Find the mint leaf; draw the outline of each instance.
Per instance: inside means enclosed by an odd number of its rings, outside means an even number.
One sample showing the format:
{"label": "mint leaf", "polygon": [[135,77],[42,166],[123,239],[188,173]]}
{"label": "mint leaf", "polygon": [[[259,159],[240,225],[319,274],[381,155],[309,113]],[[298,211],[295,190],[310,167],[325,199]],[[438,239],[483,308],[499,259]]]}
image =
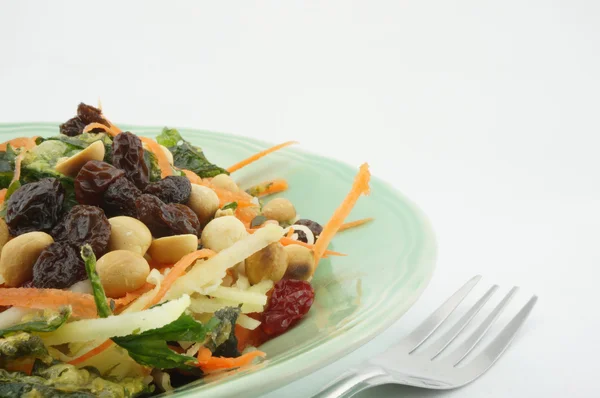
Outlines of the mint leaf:
{"label": "mint leaf", "polygon": [[238,207],[238,203],[236,202],[230,202],[222,207],[222,210],[232,209],[234,212]]}
{"label": "mint leaf", "polygon": [[67,321],[71,314],[71,306],[65,306],[56,311],[46,310],[41,314],[24,323],[18,324],[4,329],[0,329],[0,336],[4,336],[7,334],[15,332],[50,332],[55,330]]}

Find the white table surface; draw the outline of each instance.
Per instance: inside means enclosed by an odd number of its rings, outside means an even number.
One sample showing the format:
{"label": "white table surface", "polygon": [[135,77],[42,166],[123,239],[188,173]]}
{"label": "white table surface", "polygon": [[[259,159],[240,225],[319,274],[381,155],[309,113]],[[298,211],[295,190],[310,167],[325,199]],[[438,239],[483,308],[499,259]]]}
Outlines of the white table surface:
{"label": "white table surface", "polygon": [[432,392],[396,386],[379,387],[362,396],[451,397],[600,397],[597,377],[599,346],[598,282],[600,262],[600,140],[598,136],[600,100],[600,3],[595,1],[471,1],[285,2],[66,2],[0,1],[0,122],[27,121],[63,121],[73,115],[77,102],[103,102],[105,112],[115,122],[196,127],[240,134],[276,142],[299,138],[305,148],[354,164],[369,160],[374,174],[387,180],[418,203],[431,218],[439,240],[439,260],[432,282],[416,305],[388,331],[345,358],[266,397],[302,397],[314,392],[343,369],[385,349],[413,327],[469,277],[481,272],[488,283],[517,284],[541,297],[529,321],[499,363],[479,381],[452,392]]}

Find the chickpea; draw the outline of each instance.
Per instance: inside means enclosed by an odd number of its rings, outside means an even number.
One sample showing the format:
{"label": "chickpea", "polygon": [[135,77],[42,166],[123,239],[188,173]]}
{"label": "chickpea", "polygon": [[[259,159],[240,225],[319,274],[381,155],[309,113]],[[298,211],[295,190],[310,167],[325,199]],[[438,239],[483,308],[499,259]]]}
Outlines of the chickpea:
{"label": "chickpea", "polygon": [[191,184],[192,189],[190,197],[187,204],[196,214],[202,225],[206,225],[214,215],[219,208],[219,199],[216,193],[211,189],[207,187],[195,184]]}
{"label": "chickpea", "polygon": [[266,247],[247,258],[245,262],[245,268],[246,274],[251,284],[253,285],[258,283],[264,279],[269,279],[276,282],[282,279],[286,271],[288,263],[288,256],[283,246],[278,242],[274,242]]}
{"label": "chickpea", "polygon": [[153,240],[148,252],[154,261],[165,264],[173,264],[180,260],[184,256],[196,250],[198,246],[198,239],[196,235],[190,234],[183,234],[185,235],[180,235],[165,237]]}
{"label": "chickpea", "polygon": [[148,263],[140,254],[127,250],[116,250],[108,253],[101,257],[97,262],[96,268],[101,281],[107,296],[113,298],[118,298],[123,297],[126,293],[138,289],[143,286],[150,271]]}
{"label": "chickpea", "polygon": [[243,223],[233,216],[226,216],[213,219],[207,224],[202,233],[201,240],[203,246],[216,252],[218,252],[231,246],[236,242],[247,236],[247,232]]}
{"label": "chickpea", "polygon": [[76,154],[57,163],[55,167],[56,170],[61,173],[68,176],[75,177],[83,166],[86,163],[91,160],[103,161],[105,154],[105,149],[103,141],[98,140],[89,145],[89,146]]}
{"label": "chickpea", "polygon": [[51,236],[43,232],[30,232],[18,236],[6,243],[2,249],[2,253],[0,256],[0,272],[7,287],[16,287],[31,279],[33,275],[33,266],[42,251],[48,246],[54,242]]}
{"label": "chickpea", "polygon": [[126,216],[120,216],[111,218],[108,220],[111,225],[111,233],[108,246],[108,251],[123,250],[128,250],[139,254],[144,255],[152,243],[152,236],[150,230],[140,221],[134,218]]}
{"label": "chickpea", "polygon": [[288,199],[282,198],[277,198],[270,201],[263,207],[262,212],[266,218],[280,222],[280,223],[292,221],[296,216],[296,211],[292,203]]}
{"label": "chickpea", "polygon": [[10,237],[8,227],[4,219],[0,218],[0,253],[4,246],[9,240]]}
{"label": "chickpea", "polygon": [[219,174],[212,179],[212,184],[219,188],[233,192],[237,192],[239,191],[239,187],[238,186],[230,176],[226,174]]}
{"label": "chickpea", "polygon": [[289,279],[304,280],[308,280],[313,275],[315,268],[314,254],[312,250],[303,246],[295,244],[292,244],[284,247],[288,257],[288,262],[287,269],[285,273],[285,278]]}

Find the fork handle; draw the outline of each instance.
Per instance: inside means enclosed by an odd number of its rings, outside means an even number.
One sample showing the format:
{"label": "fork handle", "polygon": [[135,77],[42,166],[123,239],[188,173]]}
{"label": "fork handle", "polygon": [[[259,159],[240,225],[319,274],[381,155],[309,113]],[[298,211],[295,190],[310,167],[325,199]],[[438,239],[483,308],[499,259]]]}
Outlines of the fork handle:
{"label": "fork handle", "polygon": [[379,367],[370,367],[359,370],[357,369],[350,369],[342,375],[312,398],[348,398],[365,389],[378,385],[387,383],[391,380],[389,374]]}

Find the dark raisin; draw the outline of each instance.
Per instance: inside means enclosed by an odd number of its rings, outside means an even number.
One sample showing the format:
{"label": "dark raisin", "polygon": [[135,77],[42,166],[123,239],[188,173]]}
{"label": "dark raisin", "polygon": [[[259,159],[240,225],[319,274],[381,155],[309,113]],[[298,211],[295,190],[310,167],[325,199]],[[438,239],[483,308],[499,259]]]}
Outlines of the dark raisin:
{"label": "dark raisin", "polygon": [[145,186],[144,193],[155,195],[165,203],[178,203],[182,204],[187,203],[191,194],[191,184],[189,178],[182,176],[168,176],[163,179]]}
{"label": "dark raisin", "polygon": [[88,161],[80,170],[75,180],[75,192],[77,201],[81,204],[95,205],[98,206],[102,204],[103,194],[113,182],[124,175],[124,171],[117,168],[105,162],[95,161]]}
{"label": "dark raisin", "polygon": [[76,136],[82,133],[86,125],[77,117],[73,117],[66,122],[60,125],[59,128],[60,133],[71,137]]}
{"label": "dark raisin", "polygon": [[[307,219],[299,219],[293,224],[297,225],[301,225],[305,226],[309,228],[313,234],[316,242],[318,237],[322,232],[323,228],[320,224],[314,221]],[[302,231],[298,231],[298,235],[300,239],[300,232]],[[305,239],[306,239],[306,236],[303,232],[304,238]],[[306,240],[304,240],[305,243],[307,241]]]}
{"label": "dark raisin", "polygon": [[65,196],[65,191],[59,180],[52,178],[47,178],[39,181],[26,184],[15,191],[10,197],[7,202],[7,211],[5,219],[11,235],[16,236],[28,232],[37,231],[50,232],[59,219],[62,209]]}
{"label": "dark raisin", "polygon": [[46,288],[63,289],[69,287],[78,282],[87,278],[85,266],[78,249],[66,242],[55,242],[42,251],[33,266],[33,286],[37,288]]}
{"label": "dark raisin", "polygon": [[144,160],[144,152],[142,142],[139,137],[129,132],[122,132],[113,139],[112,150],[112,164],[116,167],[125,171],[126,177],[135,184],[138,188],[143,189],[149,182],[149,173],[148,168]]}
{"label": "dark raisin", "polygon": [[103,196],[104,202],[102,206],[108,217],[121,216],[128,216],[136,218],[137,214],[135,203],[136,200],[142,193],[133,183],[123,176],[119,178],[108,187]]}
{"label": "dark raisin", "polygon": [[262,330],[269,335],[277,335],[284,332],[300,320],[310,309],[314,300],[314,291],[309,282],[299,280],[287,279],[276,283],[263,315]]}
{"label": "dark raisin", "polygon": [[195,213],[189,207],[179,204],[166,204],[155,196],[147,194],[142,194],[136,201],[136,206],[138,217],[150,230],[155,237],[160,237],[184,234],[191,234],[198,235],[200,232],[200,223]]}
{"label": "dark raisin", "polygon": [[79,248],[85,244],[90,244],[94,252],[98,256],[104,254],[107,248],[111,230],[110,225],[102,209],[94,206],[84,205],[75,205],[69,212],[60,223],[53,231],[53,236],[56,242],[67,242]]}
{"label": "dark raisin", "polygon": [[[60,133],[70,136],[75,136],[81,134],[86,126],[91,123],[99,123],[109,127],[110,124],[102,115],[100,110],[92,106],[80,103],[77,110],[77,115],[59,126]],[[101,132],[101,129],[93,129],[92,132]]]}

